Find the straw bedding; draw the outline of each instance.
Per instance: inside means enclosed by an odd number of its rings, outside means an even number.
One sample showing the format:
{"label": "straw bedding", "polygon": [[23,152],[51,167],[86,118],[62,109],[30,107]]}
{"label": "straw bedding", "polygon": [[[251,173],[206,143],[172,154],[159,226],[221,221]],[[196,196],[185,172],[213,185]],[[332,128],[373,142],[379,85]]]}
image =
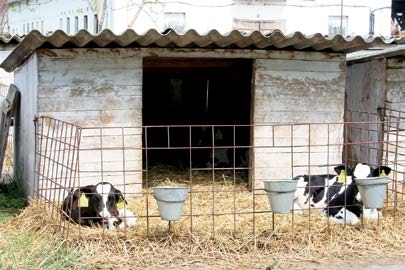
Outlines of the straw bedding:
{"label": "straw bedding", "polygon": [[[167,221],[162,221],[159,217],[139,218],[136,226],[123,230],[109,231],[102,228],[84,228],[70,223],[69,236],[66,243],[70,249],[80,251],[87,266],[101,268],[114,268],[118,265],[120,269],[171,268],[185,267],[229,269],[242,268],[252,269],[302,267],[303,263],[328,264],[332,260],[346,260],[350,258],[360,258],[370,255],[384,256],[388,259],[405,256],[405,240],[404,229],[405,203],[399,202],[395,211],[393,205],[387,205],[383,211],[383,216],[379,223],[370,220],[362,226],[342,226],[330,222],[317,211],[305,212],[301,214],[274,215],[274,231],[271,213],[243,214],[211,216],[215,202],[215,213],[252,212],[254,202],[256,212],[269,210],[267,198],[262,194],[257,194],[253,203],[253,196],[241,179],[235,179],[238,183],[234,185],[234,178],[224,175],[216,174],[214,189],[229,192],[211,193],[192,193],[192,214],[209,214],[205,216],[191,218],[184,216],[179,221],[172,224],[170,233]],[[51,236],[57,241],[63,241],[63,234],[58,220],[49,218],[50,212],[41,202],[31,201],[30,206],[16,218],[6,225],[20,231],[32,231],[39,235]],[[146,216],[146,199],[149,206],[149,215],[159,215],[155,200],[151,194],[128,199],[128,208],[138,216]],[[154,178],[152,173],[149,181],[150,186],[161,184],[189,184],[186,172],[184,177],[178,174]],[[193,179],[192,191],[213,191],[212,182],[207,184],[207,178],[213,175],[201,173]],[[190,214],[190,195],[182,212],[186,215]],[[147,222],[149,226],[149,239],[147,235]]]}

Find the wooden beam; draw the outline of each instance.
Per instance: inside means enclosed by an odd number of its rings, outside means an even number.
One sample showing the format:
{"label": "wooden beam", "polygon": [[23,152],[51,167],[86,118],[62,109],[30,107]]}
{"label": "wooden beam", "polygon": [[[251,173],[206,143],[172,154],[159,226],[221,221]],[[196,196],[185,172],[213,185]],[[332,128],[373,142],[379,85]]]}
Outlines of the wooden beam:
{"label": "wooden beam", "polygon": [[4,160],[7,146],[9,130],[11,124],[12,118],[17,114],[18,105],[20,94],[16,87],[12,84],[11,84],[6,98],[3,102],[1,109],[0,118],[0,178],[1,178]]}

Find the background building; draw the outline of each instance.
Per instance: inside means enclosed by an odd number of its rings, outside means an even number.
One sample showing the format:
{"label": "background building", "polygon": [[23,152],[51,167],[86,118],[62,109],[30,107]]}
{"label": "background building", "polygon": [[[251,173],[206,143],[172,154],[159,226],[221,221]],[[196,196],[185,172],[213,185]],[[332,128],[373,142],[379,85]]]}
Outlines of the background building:
{"label": "background building", "polygon": [[11,34],[24,35],[34,29],[38,30],[45,34],[50,34],[60,29],[71,35],[83,28],[94,34],[105,28],[109,28],[118,35],[128,28],[132,28],[140,34],[151,28],[161,31],[169,27],[173,28],[178,32],[183,32],[189,29],[196,29],[200,34],[212,29],[216,29],[221,33],[225,33],[235,29],[248,31],[253,30],[269,31],[279,29],[286,33],[291,33],[297,31],[307,34],[320,33],[326,35],[342,34],[346,35],[382,35],[386,36],[391,34],[391,0],[371,0],[367,1],[349,0],[202,0],[93,0],[8,0],[8,20],[3,20]]}

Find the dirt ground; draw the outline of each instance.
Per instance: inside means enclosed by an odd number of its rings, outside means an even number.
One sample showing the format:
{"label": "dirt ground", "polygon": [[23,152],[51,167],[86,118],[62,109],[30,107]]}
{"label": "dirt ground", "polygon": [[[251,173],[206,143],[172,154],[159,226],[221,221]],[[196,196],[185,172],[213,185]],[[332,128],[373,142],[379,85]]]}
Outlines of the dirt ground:
{"label": "dirt ground", "polygon": [[[403,258],[393,261],[386,261],[380,258],[376,261],[370,260],[347,262],[343,262],[333,263],[329,265],[321,265],[317,263],[313,262],[307,262],[303,263],[300,267],[295,269],[306,270],[405,270],[405,255]],[[234,267],[230,268],[224,267],[224,268],[216,266],[209,266],[198,263],[194,265],[184,266],[180,266],[173,268],[167,268],[165,269],[172,270],[178,269],[182,270],[186,270],[203,269],[203,270],[214,269],[218,270],[221,269],[235,269]],[[276,265],[272,267],[270,266],[262,269],[270,270],[275,269],[279,269]]]}
{"label": "dirt ground", "polygon": [[[322,265],[312,262],[306,262],[302,264],[303,265],[294,269],[307,270],[405,270],[405,258],[401,259],[396,261],[387,262],[379,261],[375,262],[366,260],[360,262],[358,261],[350,263],[346,262],[333,263],[330,265]],[[171,270],[193,270],[198,269],[205,270],[209,270],[213,269],[218,270],[222,270],[235,269],[234,266],[228,267],[224,265],[220,266],[216,265],[205,265],[201,263],[197,263],[192,265],[181,265],[174,267],[166,268],[164,269]],[[270,266],[261,268],[267,270],[272,270],[283,269],[276,266]],[[162,269],[160,266],[156,268],[146,268],[149,270],[153,270]],[[132,269],[130,268],[119,268],[122,269]],[[247,269],[245,268],[239,268],[242,269]]]}
{"label": "dirt ground", "polygon": [[388,260],[384,258],[376,258],[364,259],[358,260],[360,259],[355,259],[351,262],[340,262],[336,263],[333,262],[329,265],[321,265],[314,263],[307,263],[300,269],[304,270],[308,270],[312,269],[317,270],[338,270],[342,269],[353,270],[405,270],[405,252],[403,257],[393,260]]}

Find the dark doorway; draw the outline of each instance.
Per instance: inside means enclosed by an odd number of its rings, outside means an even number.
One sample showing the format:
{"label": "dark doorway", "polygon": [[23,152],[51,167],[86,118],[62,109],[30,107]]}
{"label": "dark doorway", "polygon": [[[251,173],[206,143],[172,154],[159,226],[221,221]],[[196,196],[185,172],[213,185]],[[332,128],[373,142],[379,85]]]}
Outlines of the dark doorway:
{"label": "dark doorway", "polygon": [[[145,59],[143,74],[143,125],[148,127],[144,139],[144,146],[148,147],[147,156],[148,164],[152,165],[158,163],[177,165],[184,167],[233,167],[239,166],[242,158],[245,166],[250,138],[250,121],[251,86],[252,72],[252,61],[244,59],[221,60],[215,59]],[[228,164],[215,164],[220,154],[216,152],[225,152],[228,157]],[[217,147],[229,147],[230,151],[226,149],[221,150],[212,148]],[[193,148],[191,153],[189,147]],[[184,125],[194,125],[189,127]]]}

